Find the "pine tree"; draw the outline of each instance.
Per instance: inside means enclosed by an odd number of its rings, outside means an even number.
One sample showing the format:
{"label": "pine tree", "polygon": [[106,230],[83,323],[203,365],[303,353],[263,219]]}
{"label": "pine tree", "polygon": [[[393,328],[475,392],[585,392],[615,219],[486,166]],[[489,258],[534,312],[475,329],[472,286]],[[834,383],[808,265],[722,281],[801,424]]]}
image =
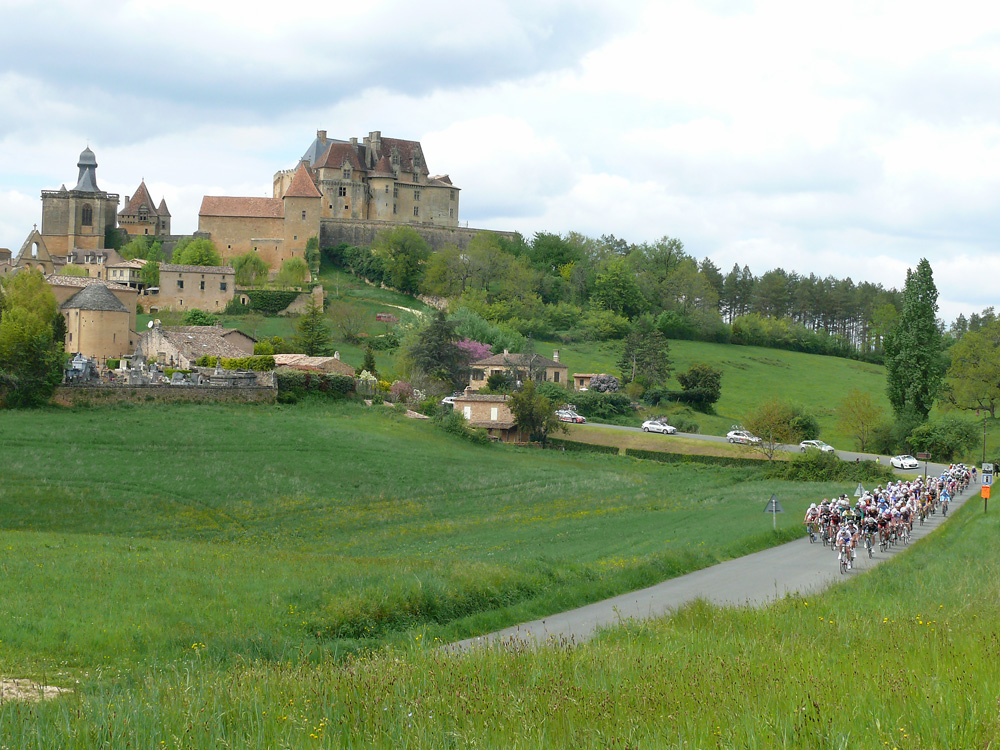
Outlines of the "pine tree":
{"label": "pine tree", "polygon": [[943,356],[943,338],[936,319],[938,294],[929,262],[922,258],[916,268],[908,270],[903,295],[903,305],[898,322],[885,340],[885,361],[887,372],[887,391],[890,403],[897,418],[912,414],[922,421],[926,418],[941,388],[945,367]]}
{"label": "pine tree", "polygon": [[310,300],[305,313],[300,318],[296,325],[296,334],[293,339],[295,347],[308,356],[330,356],[332,348],[332,336],[330,327],[325,319],[322,307],[313,300]]}

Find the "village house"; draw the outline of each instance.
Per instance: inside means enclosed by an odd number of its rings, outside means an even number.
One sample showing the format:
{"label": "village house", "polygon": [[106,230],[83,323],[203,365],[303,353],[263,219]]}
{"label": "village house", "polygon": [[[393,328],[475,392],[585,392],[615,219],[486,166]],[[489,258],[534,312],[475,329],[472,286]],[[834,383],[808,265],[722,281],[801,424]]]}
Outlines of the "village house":
{"label": "village house", "polygon": [[559,350],[554,350],[552,359],[539,355],[511,354],[505,348],[504,353],[472,362],[469,388],[477,391],[486,386],[486,380],[494,373],[514,373],[519,381],[527,378],[528,373],[535,373],[534,377],[540,381],[550,382],[565,386],[568,382],[568,367],[559,363]]}
{"label": "village house", "polygon": [[150,313],[167,310],[182,311],[197,309],[212,313],[222,312],[233,298],[235,289],[235,272],[232,266],[200,266],[167,264],[160,264],[160,282],[158,288],[143,289],[141,303]]}
{"label": "village house", "polygon": [[468,389],[460,396],[455,396],[453,402],[454,410],[463,415],[470,425],[483,428],[492,438],[504,442],[528,442],[530,436],[518,428],[514,417],[507,404],[508,396],[479,394]]}
{"label": "village house", "polygon": [[98,282],[84,286],[59,306],[66,322],[65,351],[79,354],[103,362],[110,358],[119,358],[131,352],[135,342],[135,334],[129,322],[134,314],[134,307],[131,312],[106,284]]}
{"label": "village house", "polygon": [[597,373],[574,373],[573,378],[573,386],[575,391],[589,391],[591,379],[597,376]]}
{"label": "village house", "polygon": [[107,267],[106,272],[106,278],[113,283],[122,284],[140,290],[146,286],[141,279],[141,272],[148,261],[144,259],[137,258],[113,264]]}
{"label": "village house", "polygon": [[[55,274],[46,275],[46,281],[52,291],[56,301],[60,306],[87,286],[98,285],[105,287],[117,298],[128,311],[128,330],[134,332],[136,328],[136,319],[138,291],[127,286],[89,277],[62,276]],[[71,346],[71,342],[67,341],[67,352],[73,353],[80,350]]]}
{"label": "village house", "polygon": [[255,339],[236,329],[227,329],[220,326],[191,326],[165,327],[155,320],[152,325],[140,335],[134,354],[139,358],[148,360],[155,357],[157,364],[180,369],[191,369],[197,360],[203,356],[227,358],[240,358],[253,355]]}

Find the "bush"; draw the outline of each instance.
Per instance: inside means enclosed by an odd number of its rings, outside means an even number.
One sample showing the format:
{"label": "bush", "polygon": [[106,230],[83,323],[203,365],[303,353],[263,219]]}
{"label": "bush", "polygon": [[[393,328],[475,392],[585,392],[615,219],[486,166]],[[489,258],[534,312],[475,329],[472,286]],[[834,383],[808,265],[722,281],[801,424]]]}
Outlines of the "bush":
{"label": "bush", "polygon": [[876,484],[881,484],[893,480],[895,476],[891,468],[871,461],[854,462],[841,460],[835,454],[821,451],[811,450],[804,453],[797,454],[788,462],[772,462],[767,472],[770,477],[793,481],[821,482],[828,481],[846,481]]}
{"label": "bush", "polygon": [[621,393],[600,393],[593,391],[575,392],[572,397],[579,413],[587,418],[606,419],[634,414],[634,409],[628,395]]}
{"label": "bush", "polygon": [[584,337],[590,340],[600,341],[623,338],[628,333],[630,326],[629,321],[624,317],[608,310],[590,310],[580,319],[579,330]]}
{"label": "bush", "polygon": [[536,392],[541,395],[547,398],[556,406],[560,406],[573,398],[575,393],[560,385],[549,381],[544,381],[536,384]]}
{"label": "bush", "polygon": [[587,452],[591,452],[615,455],[620,454],[620,449],[615,446],[609,446],[578,442],[558,438],[548,437],[547,444],[552,447],[568,451]]}
{"label": "bush", "polygon": [[383,335],[371,337],[366,340],[366,345],[373,350],[378,351],[391,351],[397,348],[400,344],[399,336],[393,331],[389,331]]}
{"label": "bush", "polygon": [[436,422],[447,432],[461,438],[478,445],[489,445],[491,442],[490,437],[484,429],[473,427],[466,420],[463,415],[453,410],[436,418]]}
{"label": "bush", "polygon": [[620,385],[619,381],[615,376],[606,374],[599,374],[591,378],[589,389],[600,393],[615,393],[619,391]]}
{"label": "bush", "polygon": [[413,387],[410,383],[403,381],[396,381],[390,386],[389,393],[394,402],[407,402],[413,397],[414,391]]}
{"label": "bush", "polygon": [[287,308],[298,297],[299,293],[294,291],[259,289],[243,291],[249,300],[251,309],[266,315],[276,315]]}
{"label": "bush", "polygon": [[949,462],[969,451],[980,443],[981,437],[978,423],[956,415],[948,415],[924,423],[913,429],[907,441],[913,452],[929,452],[935,461]]}
{"label": "bush", "polygon": [[275,372],[279,395],[285,393],[300,398],[310,393],[321,394],[332,399],[338,399],[345,398],[355,392],[355,382],[353,378],[342,375],[295,370],[290,368],[278,368]]}
{"label": "bush", "polygon": [[223,311],[225,315],[245,315],[251,313],[251,306],[241,303],[241,298],[237,297],[233,297],[227,304]]}
{"label": "bush", "polygon": [[[226,370],[248,370],[258,372],[274,370],[276,365],[273,355],[254,355],[238,358],[222,358],[221,365]],[[204,355],[196,360],[195,365],[201,367],[216,367],[219,358],[208,355]]]}
{"label": "bush", "polygon": [[115,370],[119,368],[121,360],[118,358],[110,358],[106,360],[106,365],[107,369],[111,370]]}
{"label": "bush", "polygon": [[190,309],[184,314],[183,323],[186,326],[213,326],[217,324],[218,320],[215,316],[199,309]]}
{"label": "bush", "polygon": [[762,469],[769,463],[763,459],[736,457],[728,457],[673,453],[628,448],[625,452],[627,456],[635,458],[653,460],[665,463],[690,463],[732,467]]}

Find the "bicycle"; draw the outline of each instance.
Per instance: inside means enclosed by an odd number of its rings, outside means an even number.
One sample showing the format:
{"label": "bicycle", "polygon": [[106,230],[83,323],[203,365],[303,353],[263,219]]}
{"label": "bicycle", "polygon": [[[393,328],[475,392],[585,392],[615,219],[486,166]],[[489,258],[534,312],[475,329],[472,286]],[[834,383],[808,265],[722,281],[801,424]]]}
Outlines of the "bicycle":
{"label": "bicycle", "polygon": [[846,574],[849,569],[850,561],[850,552],[846,545],[841,545],[838,557],[839,566],[841,574]]}

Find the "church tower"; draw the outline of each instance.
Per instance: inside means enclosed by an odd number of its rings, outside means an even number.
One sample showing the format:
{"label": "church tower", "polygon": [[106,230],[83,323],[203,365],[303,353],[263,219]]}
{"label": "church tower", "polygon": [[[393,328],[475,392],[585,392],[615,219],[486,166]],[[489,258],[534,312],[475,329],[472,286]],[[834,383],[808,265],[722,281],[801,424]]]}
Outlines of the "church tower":
{"label": "church tower", "polygon": [[41,194],[42,202],[42,221],[40,233],[49,252],[55,255],[66,255],[75,249],[96,250],[105,248],[105,232],[117,225],[117,211],[119,196],[100,190],[97,184],[96,171],[98,165],[94,153],[88,147],[80,155],[78,163],[78,180],[73,190],[67,190],[64,184],[59,190],[43,190]]}

